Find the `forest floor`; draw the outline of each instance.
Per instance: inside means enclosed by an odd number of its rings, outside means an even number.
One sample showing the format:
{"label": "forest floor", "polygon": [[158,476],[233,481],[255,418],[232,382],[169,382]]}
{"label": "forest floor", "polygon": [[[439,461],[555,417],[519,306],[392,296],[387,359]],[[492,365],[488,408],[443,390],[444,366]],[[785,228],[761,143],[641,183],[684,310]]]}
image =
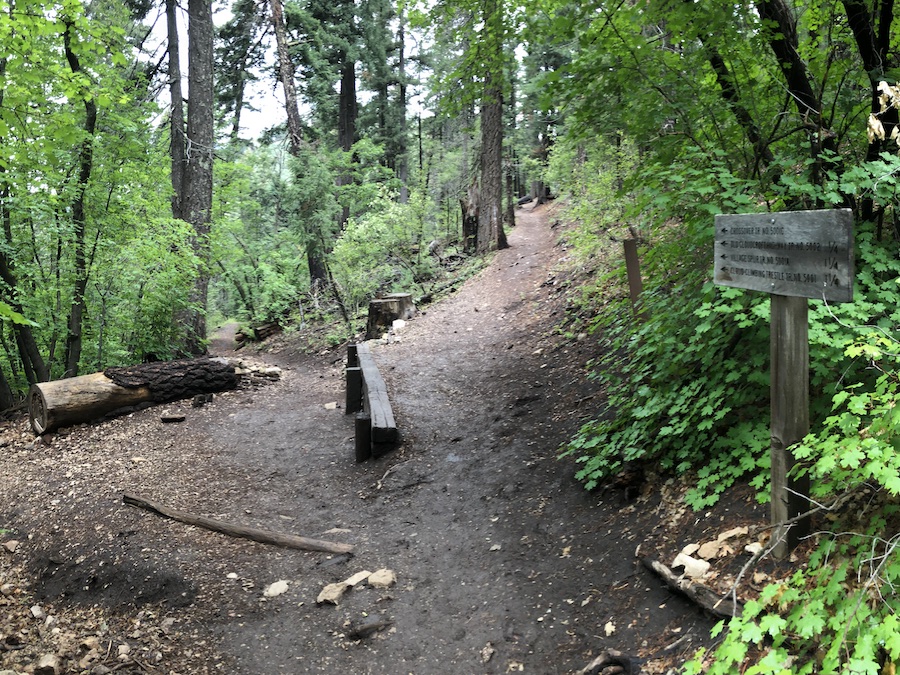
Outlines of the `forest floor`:
{"label": "forest floor", "polygon": [[[398,447],[377,460],[355,463],[352,416],[344,415],[344,347],[307,354],[294,333],[233,353],[228,338],[213,347],[226,355],[278,365],[281,379],[245,385],[195,409],[188,400],[74,428],[36,441],[21,418],[0,428],[0,671],[50,673],[104,673],[347,673],[402,674],[573,673],[610,647],[640,659],[648,673],[665,673],[706,644],[714,619],[674,592],[640,563],[648,555],[669,565],[685,545],[708,542],[737,525],[761,522],[766,515],[747,490],[732,490],[715,509],[696,514],[683,506],[679,481],[648,475],[632,496],[619,486],[588,493],[574,480],[575,462],[558,459],[558,449],[584,421],[603,412],[603,393],[586,376],[585,364],[598,353],[596,337],[565,338],[556,327],[566,310],[565,251],[543,207],[518,209],[518,225],[509,232],[510,245],[455,294],[427,308],[388,341],[372,341],[372,352],[388,384],[402,438]],[[353,544],[353,556],[297,551],[229,537],[164,519],[122,503],[126,492],[178,509],[239,524]],[[337,605],[316,603],[322,588],[362,571],[391,570],[395,583],[381,589],[365,581],[347,590]],[[736,538],[712,567],[723,589],[747,558]],[[162,424],[161,413],[183,413],[181,424]]]}

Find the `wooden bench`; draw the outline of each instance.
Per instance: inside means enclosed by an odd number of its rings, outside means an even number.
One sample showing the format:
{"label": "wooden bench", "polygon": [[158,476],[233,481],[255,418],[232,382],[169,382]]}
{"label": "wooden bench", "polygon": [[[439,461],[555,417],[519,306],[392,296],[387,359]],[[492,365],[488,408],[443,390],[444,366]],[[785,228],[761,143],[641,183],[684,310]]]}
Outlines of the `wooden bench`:
{"label": "wooden bench", "polygon": [[347,414],[356,413],[355,436],[356,459],[358,463],[372,456],[378,457],[390,450],[396,443],[399,436],[387,391],[387,387],[375,363],[368,344],[360,343],[348,346],[346,377],[347,384],[345,410]]}

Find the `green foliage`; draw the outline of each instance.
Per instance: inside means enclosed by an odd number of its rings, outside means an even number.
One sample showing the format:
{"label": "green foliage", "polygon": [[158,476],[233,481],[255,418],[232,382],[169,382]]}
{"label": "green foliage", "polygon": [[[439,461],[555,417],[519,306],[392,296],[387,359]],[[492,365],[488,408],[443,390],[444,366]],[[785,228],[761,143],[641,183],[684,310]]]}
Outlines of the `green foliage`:
{"label": "green foliage", "polygon": [[[642,250],[643,275],[646,280],[640,310],[645,320],[635,317],[625,295],[598,308],[591,330],[602,337],[605,355],[594,365],[594,374],[608,393],[609,412],[604,418],[585,424],[564,450],[583,464],[576,476],[590,489],[632,460],[657,460],[666,471],[698,473],[698,484],[687,498],[696,509],[716,501],[719,494],[739,476],[767,466],[768,345],[767,304],[763,298],[734,289],[716,289],[706,281],[712,251],[709,244],[710,212],[740,208],[751,185],[736,178],[715,158],[700,164],[700,157],[692,153],[689,165],[643,172],[634,182],[643,188],[632,193],[632,202],[652,217],[641,230],[654,238],[654,246]],[[674,204],[691,204],[690,193],[705,195],[704,204],[673,213]],[[674,216],[681,218],[681,227],[649,227],[652,222],[665,223]]]}
{"label": "green foliage", "polygon": [[424,293],[429,282],[435,279],[438,273],[437,258],[429,253],[428,244],[436,236],[423,218],[424,199],[414,192],[407,204],[398,203],[391,192],[384,188],[365,215],[350,220],[335,245],[330,257],[332,275],[351,314],[355,316],[368,301],[379,293],[395,291],[408,291],[415,286]]}
{"label": "green foliage", "polygon": [[211,297],[214,310],[224,316],[232,317],[248,325],[282,321],[301,306],[302,299],[309,287],[309,277],[305,256],[307,245],[321,245],[332,232],[338,207],[334,195],[334,177],[320,157],[311,151],[300,159],[291,158],[283,147],[268,146],[246,152],[231,162],[221,161],[217,164],[212,245],[215,273]]}
{"label": "green foliage", "polygon": [[38,327],[38,324],[28,319],[20,313],[15,311],[10,305],[4,302],[0,301],[0,321],[5,322],[9,322],[20,325]]}
{"label": "green foliage", "polygon": [[606,241],[605,233],[611,228],[621,224],[625,219],[626,206],[632,197],[621,190],[625,178],[633,174],[637,165],[637,151],[633,144],[622,138],[612,142],[597,139],[581,142],[565,137],[553,146],[546,173],[545,180],[566,203],[566,218],[581,225],[566,237],[583,259],[595,255]]}
{"label": "green foliage", "polygon": [[748,660],[755,664],[745,673],[778,674],[789,662],[791,672],[805,673],[824,672],[881,673],[884,663],[900,663],[897,613],[900,607],[893,591],[900,578],[900,558],[897,554],[900,507],[900,412],[900,384],[897,377],[899,343],[876,330],[847,345],[846,357],[865,360],[878,374],[871,382],[844,387],[833,396],[833,409],[820,430],[792,449],[802,472],[809,474],[814,496],[833,510],[827,530],[820,532],[817,547],[810,556],[808,566],[784,580],[765,586],[758,599],[747,603],[742,617],[729,620],[723,642],[711,655],[698,654],[685,671],[696,672],[705,661],[708,673],[729,673],[745,669]]}

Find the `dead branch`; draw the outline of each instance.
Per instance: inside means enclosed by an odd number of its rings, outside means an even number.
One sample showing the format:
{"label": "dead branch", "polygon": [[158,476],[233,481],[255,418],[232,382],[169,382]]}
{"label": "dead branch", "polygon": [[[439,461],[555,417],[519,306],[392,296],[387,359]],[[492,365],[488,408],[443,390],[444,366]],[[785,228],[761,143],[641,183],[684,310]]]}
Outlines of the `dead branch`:
{"label": "dead branch", "polygon": [[172,509],[146,499],[130,495],[124,493],[123,502],[173,520],[239,538],[243,538],[262,543],[303,550],[318,551],[340,554],[353,552],[354,545],[332,542],[295,535],[279,533],[225,522]]}
{"label": "dead branch", "polygon": [[644,672],[636,661],[627,655],[615,650],[609,649],[603,652],[584,668],[577,672],[576,675],[599,675],[609,668],[609,675],[639,675]]}
{"label": "dead branch", "polygon": [[721,597],[709,587],[676,574],[664,564],[649,558],[644,558],[642,561],[643,565],[661,577],[669,587],[681,593],[710,613],[725,618],[740,615],[742,610],[741,603]]}

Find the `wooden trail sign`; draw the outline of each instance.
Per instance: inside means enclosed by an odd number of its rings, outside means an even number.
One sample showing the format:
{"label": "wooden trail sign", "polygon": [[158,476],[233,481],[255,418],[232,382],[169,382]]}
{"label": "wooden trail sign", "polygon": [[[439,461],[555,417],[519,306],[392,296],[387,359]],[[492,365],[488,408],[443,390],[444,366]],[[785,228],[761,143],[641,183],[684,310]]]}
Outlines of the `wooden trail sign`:
{"label": "wooden trail sign", "polygon": [[853,252],[852,217],[849,209],[835,210],[787,212],[740,215],[719,215],[715,217],[715,284],[766,292],[779,295],[824,300],[837,303],[852,301]]}
{"label": "wooden trail sign", "polygon": [[[739,215],[719,215],[715,216],[714,283],[721,285],[771,293],[770,327],[771,483],[771,521],[774,526],[794,519],[809,510],[809,481],[788,477],[794,462],[790,447],[803,439],[809,431],[809,383],[808,298],[835,303],[852,301],[854,272],[852,214],[849,209]],[[783,559],[809,531],[808,518],[792,523],[786,531],[776,530],[772,539],[779,542],[772,553]]]}

